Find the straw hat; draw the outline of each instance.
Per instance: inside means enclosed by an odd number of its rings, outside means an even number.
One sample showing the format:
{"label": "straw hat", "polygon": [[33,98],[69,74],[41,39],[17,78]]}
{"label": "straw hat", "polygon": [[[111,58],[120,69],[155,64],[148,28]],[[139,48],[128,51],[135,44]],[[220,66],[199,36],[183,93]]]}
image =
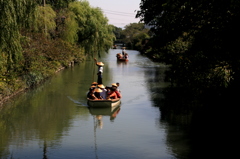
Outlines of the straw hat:
{"label": "straw hat", "polygon": [[102,84],[98,85],[99,88],[104,88],[106,87]]}
{"label": "straw hat", "polygon": [[95,92],[98,92],[99,93],[103,91],[99,88],[97,88],[96,87]]}
{"label": "straw hat", "polygon": [[102,66],[104,66],[104,63],[101,62],[97,62],[97,65]]}
{"label": "straw hat", "polygon": [[97,85],[99,83],[95,82],[92,82],[92,85]]}
{"label": "straw hat", "polygon": [[96,88],[96,86],[91,86],[90,89],[92,90]]}
{"label": "straw hat", "polygon": [[112,83],[112,86],[117,87],[117,84],[116,83]]}

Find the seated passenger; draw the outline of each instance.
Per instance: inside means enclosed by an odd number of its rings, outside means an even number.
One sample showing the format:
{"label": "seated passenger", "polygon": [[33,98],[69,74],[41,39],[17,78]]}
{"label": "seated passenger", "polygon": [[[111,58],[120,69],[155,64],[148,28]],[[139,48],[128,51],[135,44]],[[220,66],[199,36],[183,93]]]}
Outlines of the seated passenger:
{"label": "seated passenger", "polygon": [[115,94],[115,90],[112,88],[110,88],[110,91],[107,95],[107,99],[117,99],[118,98],[116,92]]}
{"label": "seated passenger", "polygon": [[124,55],[125,60],[126,59],[128,59],[128,57],[129,57],[127,53]]}
{"label": "seated passenger", "polygon": [[106,99],[107,94],[107,90],[106,90],[104,85],[102,84],[97,86],[99,87],[97,88],[99,88],[103,91],[101,93],[100,91],[100,95],[104,98],[102,99]]}
{"label": "seated passenger", "polygon": [[122,58],[122,54],[120,53],[119,53],[115,56],[118,58]]}
{"label": "seated passenger", "polygon": [[111,91],[111,87],[106,86],[105,89],[107,90],[106,92],[107,96]]}
{"label": "seated passenger", "polygon": [[91,87],[90,86],[89,91],[87,94],[87,98],[95,100],[96,98],[97,100],[97,98],[94,93],[95,93],[95,87]]}
{"label": "seated passenger", "polygon": [[117,97],[117,98],[121,98],[122,97],[121,94],[117,89],[118,88],[116,83],[113,83],[112,86],[112,90],[116,93]]}
{"label": "seated passenger", "polygon": [[119,90],[120,83],[118,82],[116,84],[117,86],[117,90],[120,94],[121,92],[120,88]]}
{"label": "seated passenger", "polygon": [[96,82],[92,82],[91,86],[97,86],[99,84]]}
{"label": "seated passenger", "polygon": [[95,90],[94,95],[95,95],[97,99],[95,100],[102,100],[103,98],[100,93],[103,91],[99,88],[95,88]]}

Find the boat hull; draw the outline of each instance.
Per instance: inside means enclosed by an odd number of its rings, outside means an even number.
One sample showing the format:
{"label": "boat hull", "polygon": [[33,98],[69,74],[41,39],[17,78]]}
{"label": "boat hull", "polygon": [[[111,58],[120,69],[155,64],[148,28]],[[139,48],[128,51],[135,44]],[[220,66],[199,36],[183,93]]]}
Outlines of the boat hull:
{"label": "boat hull", "polygon": [[117,58],[118,61],[128,61],[128,59],[122,58]]}
{"label": "boat hull", "polygon": [[108,100],[97,100],[87,99],[88,101],[88,106],[94,108],[102,108],[115,107],[119,105],[120,105],[121,101],[120,102],[120,98],[116,99]]}
{"label": "boat hull", "polygon": [[112,116],[115,112],[119,111],[120,107],[120,105],[113,107],[99,108],[95,108],[89,107],[89,110],[92,115],[97,115]]}

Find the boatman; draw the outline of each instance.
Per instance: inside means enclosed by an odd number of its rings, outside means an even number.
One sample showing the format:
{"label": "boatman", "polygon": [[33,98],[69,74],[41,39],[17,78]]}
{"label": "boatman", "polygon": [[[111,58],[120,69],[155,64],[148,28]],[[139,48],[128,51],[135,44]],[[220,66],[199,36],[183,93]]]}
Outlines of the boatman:
{"label": "boatman", "polygon": [[122,54],[124,58],[125,52],[126,54],[125,48],[126,47],[122,47]]}
{"label": "boatman", "polygon": [[104,64],[101,62],[97,62],[97,60],[98,59],[94,58],[95,61],[97,66],[98,66],[98,74],[97,72],[98,77],[97,82],[99,85],[104,83],[102,81],[103,68]]}

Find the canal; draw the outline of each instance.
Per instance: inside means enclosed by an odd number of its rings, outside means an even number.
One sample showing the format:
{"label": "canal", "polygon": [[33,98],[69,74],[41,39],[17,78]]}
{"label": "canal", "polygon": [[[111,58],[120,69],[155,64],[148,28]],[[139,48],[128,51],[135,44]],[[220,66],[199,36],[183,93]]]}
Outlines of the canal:
{"label": "canal", "polygon": [[131,50],[127,50],[129,57],[129,62],[116,62],[116,54],[122,50],[114,49],[107,53],[97,60],[104,62],[103,83],[105,86],[109,86],[113,83],[119,82],[122,95],[121,106],[114,109],[92,110],[87,107],[86,94],[92,82],[97,80],[97,67],[92,60],[88,60],[71,68],[60,71],[55,76],[48,80],[39,87],[17,96],[15,98],[4,104],[0,112],[0,158],[7,159],[41,159],[61,159],[66,158],[73,159],[77,158],[92,159],[188,159],[192,151],[190,142],[184,130],[178,126],[167,122],[161,119],[161,113],[159,109],[161,102],[155,103],[152,97],[156,98],[163,99],[164,95],[160,92],[170,84],[164,81],[164,73],[168,68],[164,64],[155,63],[143,56],[137,51]]}

